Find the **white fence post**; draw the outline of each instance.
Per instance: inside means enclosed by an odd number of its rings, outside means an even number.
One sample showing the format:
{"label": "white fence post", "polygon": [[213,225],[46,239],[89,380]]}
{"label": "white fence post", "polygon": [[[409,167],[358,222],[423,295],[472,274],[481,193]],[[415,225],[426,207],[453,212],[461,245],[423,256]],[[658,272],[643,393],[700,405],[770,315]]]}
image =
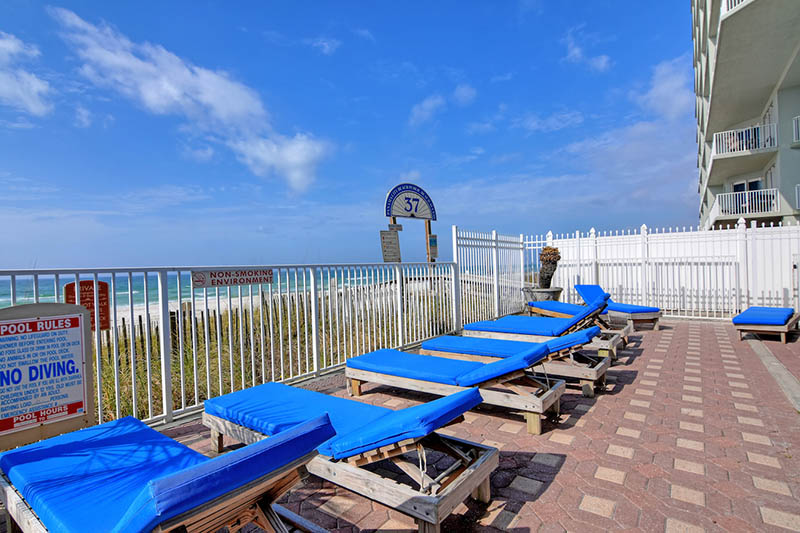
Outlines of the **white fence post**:
{"label": "white fence post", "polygon": [[457,226],[453,224],[452,229],[453,264],[452,281],[452,309],[453,329],[457,332],[461,330],[462,326],[461,294],[460,273],[458,242],[458,233]]}
{"label": "white fence post", "polygon": [[648,278],[647,280],[648,257],[648,232],[646,224],[642,224],[640,228],[641,244],[641,271],[640,276],[641,292],[640,301],[642,305],[649,305],[649,301],[647,288]]}
{"label": "white fence post", "polygon": [[319,320],[318,290],[316,268],[310,267],[311,299],[311,317],[312,339],[312,356],[314,363],[314,373],[318,376],[324,365],[320,360],[320,352],[318,324]]}
{"label": "white fence post", "polygon": [[162,398],[164,417],[165,422],[171,422],[173,417],[172,379],[171,374],[171,326],[169,306],[168,275],[166,270],[159,270],[158,275],[159,309],[160,322],[159,337],[161,368]]}
{"label": "white fence post", "polygon": [[525,288],[525,251],[524,234],[520,234],[519,239],[520,237],[520,289]]}
{"label": "white fence post", "polygon": [[596,230],[592,227],[589,233],[590,242],[591,264],[591,282],[594,284],[599,284],[598,259],[597,241]]}
{"label": "white fence post", "polygon": [[494,312],[495,318],[500,318],[500,299],[499,276],[498,245],[497,230],[492,230],[492,258],[493,280],[493,290]]}
{"label": "white fence post", "polygon": [[404,286],[402,269],[400,265],[395,265],[395,275],[397,282],[397,290],[396,299],[397,315],[398,347],[402,347],[404,343]]}
{"label": "white fence post", "polygon": [[581,234],[579,230],[576,230],[575,234],[576,244],[576,260],[577,258],[576,266],[577,268],[575,277],[571,287],[567,287],[568,301],[572,303],[572,290],[574,290],[574,285],[583,283],[582,274],[582,265],[581,242]]}
{"label": "white fence post", "polygon": [[737,237],[737,261],[739,265],[739,285],[741,293],[736,303],[740,305],[739,312],[749,306],[749,269],[747,247],[748,247],[746,223],[744,218],[739,218],[736,225]]}

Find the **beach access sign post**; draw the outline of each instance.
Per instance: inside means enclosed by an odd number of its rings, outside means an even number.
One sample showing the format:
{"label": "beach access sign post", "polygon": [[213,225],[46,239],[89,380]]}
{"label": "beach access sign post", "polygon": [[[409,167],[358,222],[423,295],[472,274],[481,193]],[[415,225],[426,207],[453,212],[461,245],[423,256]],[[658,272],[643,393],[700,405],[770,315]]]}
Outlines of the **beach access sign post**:
{"label": "beach access sign post", "polygon": [[[428,262],[434,262],[439,249],[431,250],[431,236],[435,237],[431,232],[431,221],[436,221],[436,212],[434,204],[429,195],[419,186],[409,183],[402,183],[391,189],[387,195],[385,205],[385,216],[390,218],[389,231],[401,230],[402,226],[398,225],[396,221],[397,217],[421,219],[425,221],[426,247]],[[382,230],[381,235],[382,247],[384,239]],[[384,262],[386,257],[384,253]]]}
{"label": "beach access sign post", "polygon": [[0,310],[0,451],[85,427],[94,423],[94,406],[92,388],[91,332],[89,328],[89,311],[79,305],[47,303],[16,306]]}
{"label": "beach access sign post", "polygon": [[[80,283],[80,301],[76,303],[75,294],[75,282],[67,283],[64,287],[64,302],[70,304],[78,304],[89,310],[92,331],[96,330],[95,319],[95,302],[94,281],[90,280],[82,280]],[[109,283],[98,280],[97,289],[97,295],[100,324],[100,330],[106,330],[110,329]]]}
{"label": "beach access sign post", "polygon": [[273,284],[273,269],[221,269],[215,268],[213,269],[192,270],[191,275],[193,288],[205,288],[224,287],[241,285],[262,284]]}

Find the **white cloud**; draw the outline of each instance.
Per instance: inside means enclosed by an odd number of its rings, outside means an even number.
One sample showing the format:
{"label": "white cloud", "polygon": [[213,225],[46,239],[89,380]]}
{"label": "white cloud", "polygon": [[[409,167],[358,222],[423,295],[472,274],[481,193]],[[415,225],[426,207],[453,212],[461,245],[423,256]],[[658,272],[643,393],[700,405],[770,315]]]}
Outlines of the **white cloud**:
{"label": "white cloud", "polygon": [[13,35],[0,31],[0,105],[7,106],[22,112],[37,116],[44,116],[52,110],[53,106],[46,98],[52,90],[48,83],[34,74],[18,66],[18,62],[38,57],[41,53],[35,46],[26,44]]}
{"label": "white cloud", "polygon": [[75,118],[74,123],[76,127],[82,128],[86,128],[90,126],[92,122],[92,115],[90,111],[84,107],[79,104],[76,108]]}
{"label": "white cloud", "polygon": [[194,148],[187,146],[183,147],[183,154],[190,159],[200,162],[207,162],[211,160],[215,152],[215,150],[210,146],[205,146]]}
{"label": "white cloud", "polygon": [[435,94],[426,98],[421,102],[413,106],[410,114],[409,123],[412,126],[417,126],[432,119],[435,114],[443,110],[446,106],[445,100],[441,95]]}
{"label": "white cloud", "polygon": [[507,72],[507,73],[496,75],[491,77],[490,80],[491,83],[505,82],[510,81],[514,78],[514,73],[512,72]]}
{"label": "white cloud", "polygon": [[563,58],[567,61],[578,64],[584,64],[592,70],[599,72],[606,72],[611,66],[611,60],[609,56],[604,54],[592,56],[586,54],[583,47],[578,44],[576,37],[582,27],[580,26],[569,29],[564,40],[567,48],[567,55]]}
{"label": "white cloud", "polygon": [[674,120],[690,114],[694,108],[695,99],[691,84],[691,59],[687,56],[683,56],[659,63],[654,69],[648,90],[643,93],[631,93],[632,98],[645,110],[670,120]]}
{"label": "white cloud", "polygon": [[548,116],[541,117],[537,115],[531,114],[515,121],[515,126],[528,130],[530,132],[549,132],[556,131],[581,124],[584,119],[583,115],[579,112],[575,111],[565,111],[552,114]]}
{"label": "white cloud", "polygon": [[415,181],[419,179],[421,175],[418,170],[411,170],[400,174],[399,179],[402,182],[411,182]]}
{"label": "white cloud", "polygon": [[473,87],[468,84],[459,84],[455,89],[453,93],[453,98],[456,103],[461,106],[466,106],[474,102],[477,95],[477,90]]}
{"label": "white cloud", "polygon": [[[188,122],[185,129],[208,133],[217,142],[229,147],[256,175],[265,176],[276,174],[283,177],[294,190],[302,190],[313,181],[315,169],[323,156],[329,151],[327,143],[316,140],[309,134],[298,134],[291,140],[275,131],[270,124],[268,114],[258,94],[250,87],[233,79],[227,72],[206,69],[181,58],[157,44],[132,42],[125,36],[106,24],[92,25],[65,8],[50,8],[49,12],[63,27],[65,40],[72,45],[81,63],[80,72],[96,86],[111,89],[134,101],[153,114],[179,116]],[[268,156],[260,153],[266,146]]]}
{"label": "white cloud", "polygon": [[297,134],[291,138],[275,135],[270,138],[254,137],[249,139],[231,142],[230,146],[236,151],[239,157],[250,169],[253,173],[259,176],[265,176],[275,170],[283,174],[295,190],[305,190],[310,184],[315,173],[319,161],[329,154],[332,148],[328,143],[316,140],[305,134]]}
{"label": "white cloud", "polygon": [[374,36],[368,29],[360,28],[359,29],[355,29],[354,28],[353,33],[362,38],[372,42],[375,42],[376,40]]}
{"label": "white cloud", "polygon": [[341,46],[342,42],[334,38],[318,37],[317,38],[305,40],[305,43],[315,48],[325,55],[332,55]]}
{"label": "white cloud", "polygon": [[481,121],[476,121],[472,122],[467,125],[467,133],[471,134],[488,133],[495,130],[498,123],[505,119],[507,108],[507,104],[499,104],[496,112],[487,118]]}

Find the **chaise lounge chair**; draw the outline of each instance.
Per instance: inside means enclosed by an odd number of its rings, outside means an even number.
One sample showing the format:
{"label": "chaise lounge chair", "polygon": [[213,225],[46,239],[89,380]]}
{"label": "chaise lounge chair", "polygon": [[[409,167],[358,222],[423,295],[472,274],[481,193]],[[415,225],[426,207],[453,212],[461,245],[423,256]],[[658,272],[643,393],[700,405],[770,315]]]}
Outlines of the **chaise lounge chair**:
{"label": "chaise lounge chair", "polygon": [[321,414],[266,441],[211,459],[165,436],[132,417],[128,417],[34,443],[0,454],[0,497],[7,511],[23,532],[73,532],[214,531],[226,527],[237,530],[248,523],[254,523],[267,531],[287,531],[270,503],[299,480],[303,466],[317,455],[316,448],[335,434],[327,415]]}
{"label": "chaise lounge chair", "polygon": [[760,307],[752,306],[732,319],[735,328],[739,331],[740,341],[743,337],[744,333],[752,333],[756,335],[765,334],[772,334],[779,335],[783,343],[787,343],[787,335],[790,330],[795,329],[800,318],[800,313],[796,313],[793,308],[782,308]]}
{"label": "chaise lounge chair", "polygon": [[[482,402],[478,389],[469,389],[444,398],[398,411],[276,383],[268,383],[204,401],[203,424],[212,429],[212,442],[221,450],[223,434],[242,442],[252,443],[296,425],[323,412],[328,413],[337,435],[318,446],[319,455],[309,462],[307,468],[310,473],[415,518],[421,531],[438,532],[441,522],[470,494],[480,501],[488,502],[490,498],[490,474],[499,464],[499,452],[493,448],[438,434],[434,431],[458,418],[466,411]],[[437,474],[426,468],[426,457],[432,450],[450,456],[452,464]],[[383,470],[369,466],[380,461],[391,461],[413,481],[383,477],[380,472],[393,468],[386,464]]]}
{"label": "chaise lounge chair", "polygon": [[[580,305],[557,301],[530,301],[527,305],[528,314],[554,318],[571,318],[581,313],[586,309],[586,305]],[[600,314],[595,317],[594,322],[596,326],[600,327],[603,333],[609,335],[618,334],[622,340],[622,347],[627,345],[629,336],[634,330],[633,324],[627,323],[621,328],[612,327],[608,319],[608,309],[606,308]]]}
{"label": "chaise lounge chair", "polygon": [[593,327],[575,332],[540,343],[484,338],[451,336],[441,336],[421,343],[420,354],[484,362],[495,361],[513,357],[521,352],[533,349],[541,344],[547,346],[548,356],[534,366],[531,370],[546,376],[562,378],[580,383],[584,397],[594,397],[595,390],[605,390],[606,373],[611,363],[609,357],[594,357],[580,351],[583,345],[589,343],[599,332],[599,327]]}
{"label": "chaise lounge chair", "polygon": [[[617,319],[626,321],[634,330],[637,323],[648,322],[652,322],[654,331],[659,329],[659,321],[662,315],[661,308],[655,307],[619,303],[614,301],[609,298],[607,304],[608,315],[611,320]],[[598,285],[590,284],[579,284],[574,286],[578,293],[585,302],[593,301],[606,292]]]}
{"label": "chaise lounge chair", "polygon": [[[605,293],[603,297],[586,306],[581,312],[570,318],[530,317],[514,315],[502,317],[498,319],[475,322],[465,325],[462,332],[463,336],[530,342],[544,342],[573,332],[592,327],[596,318],[604,309],[609,295]],[[599,335],[590,343],[583,347],[597,350],[600,356],[610,356],[614,361],[617,357],[617,349],[622,343],[619,333],[610,333],[599,330]]]}
{"label": "chaise lounge chair", "polygon": [[557,415],[560,407],[560,398],[565,388],[564,380],[539,379],[526,370],[548,357],[548,346],[542,345],[516,354],[501,361],[486,363],[429,356],[389,349],[383,349],[352,358],[347,361],[345,371],[349,392],[354,396],[360,396],[362,383],[376,383],[404,389],[439,395],[447,395],[473,387],[479,387],[485,404],[508,408],[523,413],[527,423],[527,431],[533,434],[541,434],[541,420],[551,412]]}

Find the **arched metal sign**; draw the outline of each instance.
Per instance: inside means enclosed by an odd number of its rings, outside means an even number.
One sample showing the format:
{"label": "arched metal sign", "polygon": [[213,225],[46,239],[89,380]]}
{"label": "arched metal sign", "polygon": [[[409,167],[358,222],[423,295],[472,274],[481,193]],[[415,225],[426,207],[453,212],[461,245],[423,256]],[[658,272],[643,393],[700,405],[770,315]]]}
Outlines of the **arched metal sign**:
{"label": "arched metal sign", "polygon": [[385,208],[385,216],[390,217],[399,217],[414,218],[426,220],[436,220],[436,213],[434,205],[431,199],[423,189],[416,185],[408,183],[404,183],[396,186],[387,193]]}

